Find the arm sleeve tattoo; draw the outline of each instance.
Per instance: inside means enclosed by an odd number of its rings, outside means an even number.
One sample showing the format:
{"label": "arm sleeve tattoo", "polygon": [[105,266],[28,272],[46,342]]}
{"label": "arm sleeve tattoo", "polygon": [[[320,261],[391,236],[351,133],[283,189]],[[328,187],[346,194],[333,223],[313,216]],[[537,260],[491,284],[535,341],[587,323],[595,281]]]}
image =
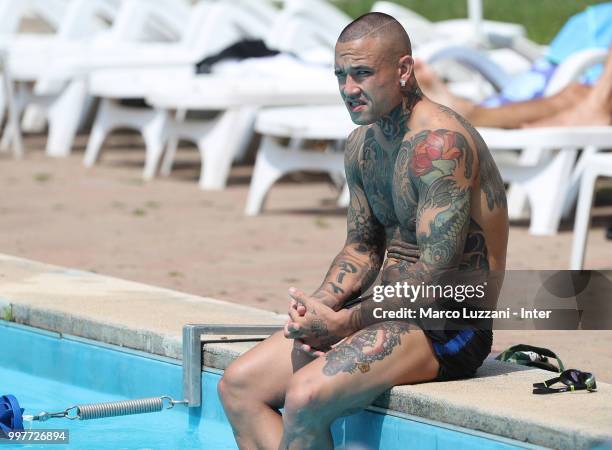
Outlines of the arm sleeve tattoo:
{"label": "arm sleeve tattoo", "polygon": [[[422,131],[403,144],[396,162],[393,184],[401,188],[394,189],[396,205],[401,205],[408,201],[400,197],[407,195],[417,196],[416,215],[416,237],[421,256],[415,264],[402,261],[388,264],[384,271],[382,280],[384,285],[393,285],[399,282],[413,285],[442,284],[454,278],[461,262],[470,223],[471,197],[475,168],[474,151],[462,133],[440,129]],[[381,307],[386,310],[398,310],[407,305],[405,299],[392,296],[378,304],[367,298],[351,316],[354,328],[361,329],[380,320],[375,319],[372,309]],[[419,307],[432,299],[417,299]],[[413,194],[407,193],[409,187]]]}
{"label": "arm sleeve tattoo", "polygon": [[338,309],[346,302],[359,296],[372,284],[379,272],[384,254],[385,242],[385,235],[383,226],[377,221],[369,206],[363,188],[359,166],[359,156],[363,142],[363,129],[360,128],[352,132],[347,141],[345,156],[345,169],[350,195],[347,217],[347,238],[343,248],[333,261],[322,284],[313,295],[334,309]]}

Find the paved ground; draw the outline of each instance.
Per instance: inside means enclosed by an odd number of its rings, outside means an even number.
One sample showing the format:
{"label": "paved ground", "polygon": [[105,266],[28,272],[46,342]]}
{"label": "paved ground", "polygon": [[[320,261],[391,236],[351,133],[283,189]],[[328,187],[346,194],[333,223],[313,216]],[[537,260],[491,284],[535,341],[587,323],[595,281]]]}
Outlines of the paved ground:
{"label": "paved ground", "polygon": [[[44,136],[26,137],[26,159],[14,162],[8,155],[0,155],[0,185],[2,192],[0,203],[0,252],[50,263],[87,270],[280,312],[286,309],[286,288],[293,285],[308,291],[316,288],[333,257],[343,244],[345,228],[344,211],[335,207],[336,191],[324,178],[300,175],[280,183],[271,192],[265,214],[251,219],[242,215],[252,166],[247,165],[233,168],[228,188],[224,191],[204,192],[197,188],[199,157],[193,146],[181,148],[175,169],[170,178],[143,183],[140,177],[144,156],[141,138],[132,134],[118,134],[108,140],[100,162],[94,169],[85,169],[81,163],[86,136],[79,137],[74,155],[64,159],[51,159],[43,156]],[[569,365],[592,370],[601,378],[612,382],[612,355],[609,349],[611,332],[497,332],[494,349],[521,342],[547,346],[558,352]],[[571,223],[564,223],[559,234],[552,237],[536,237],[528,235],[526,222],[511,226],[508,260],[508,269],[565,269],[568,264],[571,241]],[[598,218],[591,233],[587,253],[587,268],[612,268],[612,242],[604,240],[603,226],[612,215],[612,207],[603,205],[595,210]],[[603,201],[611,205],[609,190],[604,189]]]}

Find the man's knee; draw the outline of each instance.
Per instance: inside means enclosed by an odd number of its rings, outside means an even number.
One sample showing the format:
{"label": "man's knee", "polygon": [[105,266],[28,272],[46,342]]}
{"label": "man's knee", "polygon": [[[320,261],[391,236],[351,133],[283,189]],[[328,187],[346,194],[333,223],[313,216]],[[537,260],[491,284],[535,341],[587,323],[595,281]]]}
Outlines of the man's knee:
{"label": "man's knee", "polygon": [[238,359],[228,366],[218,384],[217,389],[219,395],[226,407],[231,407],[235,400],[242,398],[246,398],[245,394],[253,383],[253,378],[248,364],[243,363],[240,359]]}
{"label": "man's knee", "polygon": [[321,381],[296,374],[292,378],[286,393],[283,417],[286,425],[295,430],[329,425],[334,418],[334,411],[330,408],[332,405],[332,399],[329,395],[325,393],[324,386]]}

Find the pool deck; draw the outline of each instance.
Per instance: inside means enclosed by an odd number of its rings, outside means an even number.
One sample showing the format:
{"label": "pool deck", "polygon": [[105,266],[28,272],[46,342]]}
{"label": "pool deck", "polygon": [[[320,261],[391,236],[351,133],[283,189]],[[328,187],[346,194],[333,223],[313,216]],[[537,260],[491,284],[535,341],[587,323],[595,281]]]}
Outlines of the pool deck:
{"label": "pool deck", "polygon": [[[173,358],[181,359],[181,334],[183,325],[189,323],[224,324],[282,324],[284,316],[253,308],[104,276],[92,273],[49,265],[0,254],[0,318],[40,328],[96,340]],[[550,372],[487,360],[474,379],[396,387],[379,398],[375,404],[396,411],[552,448],[567,449],[585,449],[596,440],[612,439],[612,384],[598,383],[598,393],[581,392],[536,397],[531,392],[531,384],[554,376]],[[249,343],[207,344],[204,350],[204,365],[222,370],[234,359],[253,345]]]}

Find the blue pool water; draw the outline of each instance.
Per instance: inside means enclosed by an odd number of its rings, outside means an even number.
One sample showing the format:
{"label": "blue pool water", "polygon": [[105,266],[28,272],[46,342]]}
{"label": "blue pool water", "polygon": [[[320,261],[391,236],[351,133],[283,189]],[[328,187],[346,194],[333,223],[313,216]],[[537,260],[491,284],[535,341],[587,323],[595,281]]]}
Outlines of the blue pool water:
{"label": "blue pool water", "polygon": [[[181,399],[182,377],[181,366],[174,360],[150,357],[145,354],[33,329],[0,321],[0,394],[14,394],[28,415],[43,411],[60,411],[72,405],[168,395],[176,399]],[[108,449],[236,449],[231,430],[216,393],[216,385],[221,375],[215,371],[204,371],[203,376],[203,408],[192,410],[178,404],[174,409],[155,413],[85,421],[53,419],[43,423],[34,421],[34,428],[68,428],[70,432],[70,445],[18,446],[1,445],[0,450],[11,448],[72,449],[87,450]],[[368,411],[364,411],[349,418],[336,421],[333,429],[335,442],[339,448],[358,444],[360,449],[439,449],[468,450],[489,449],[502,450],[526,447],[520,443],[455,428]]]}

